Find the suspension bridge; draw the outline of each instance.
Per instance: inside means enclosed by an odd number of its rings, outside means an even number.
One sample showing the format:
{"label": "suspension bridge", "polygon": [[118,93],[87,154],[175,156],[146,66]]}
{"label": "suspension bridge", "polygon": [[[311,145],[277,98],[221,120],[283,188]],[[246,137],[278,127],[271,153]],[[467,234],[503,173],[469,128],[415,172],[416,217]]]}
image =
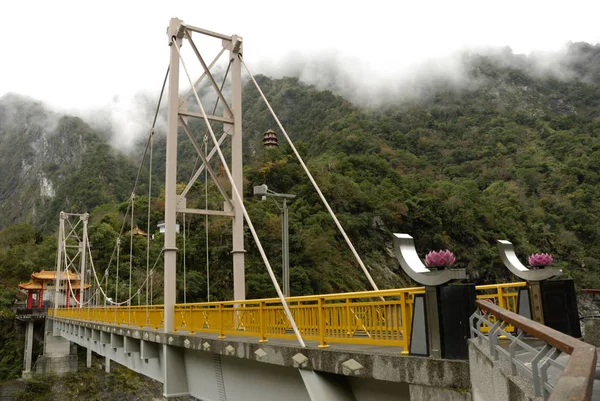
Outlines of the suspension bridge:
{"label": "suspension bridge", "polygon": [[[46,320],[45,365],[48,371],[64,369],[71,342],[87,349],[87,366],[91,364],[92,352],[103,357],[108,372],[111,360],[163,383],[165,397],[190,396],[203,400],[419,400],[423,399],[468,400],[499,400],[518,399],[585,400],[591,399],[596,363],[596,348],[573,338],[580,337],[577,312],[573,310],[573,282],[548,280],[560,274],[552,269],[532,272],[519,263],[509,243],[499,243],[499,255],[507,267],[524,281],[476,286],[459,284],[465,277],[463,269],[431,270],[421,264],[409,235],[395,234],[395,254],[404,271],[422,287],[379,289],[243,58],[243,38],[209,31],[172,18],[167,30],[170,59],[146,146],[119,236],[107,267],[94,264],[88,232],[88,214],[60,213],[58,251],[54,288],[52,308],[43,316]],[[259,94],[371,286],[368,292],[285,297],[244,203],[242,163],[242,71]],[[188,303],[185,263],[186,215],[223,216],[232,218],[233,300]],[[161,104],[166,88],[167,123],[164,228],[164,244],[158,256],[150,258],[150,201],[152,193],[153,143]],[[147,226],[146,273],[142,280],[133,281],[132,270],[134,227],[134,201],[143,166],[147,163],[149,170]],[[249,230],[277,294],[277,298],[246,300],[244,224]],[[196,151],[199,163],[182,193],[177,191],[178,132],[183,132]],[[207,189],[209,177],[222,197],[222,209],[188,207],[187,195],[202,174]],[[197,88],[203,81],[215,92],[216,102],[210,115]],[[197,38],[215,41],[221,48],[207,65]],[[177,216],[183,221],[183,272],[177,272]],[[182,46],[183,42],[201,67],[200,77],[194,80]],[[163,271],[161,304],[154,304],[153,288],[160,267]],[[25,372],[31,371],[32,318],[27,333]],[[198,139],[190,127],[190,118],[205,122],[205,136]],[[130,241],[129,265],[120,265],[123,237]],[[226,60],[222,83],[218,84],[213,68],[223,56]],[[210,162],[215,156],[230,185],[223,185]],[[183,275],[184,303],[176,303],[177,277]],[[180,78],[190,87],[188,93],[180,95]],[[125,269],[129,269],[129,280],[118,282]],[[229,141],[228,160],[222,146]],[[108,284],[115,282],[113,294]]]}

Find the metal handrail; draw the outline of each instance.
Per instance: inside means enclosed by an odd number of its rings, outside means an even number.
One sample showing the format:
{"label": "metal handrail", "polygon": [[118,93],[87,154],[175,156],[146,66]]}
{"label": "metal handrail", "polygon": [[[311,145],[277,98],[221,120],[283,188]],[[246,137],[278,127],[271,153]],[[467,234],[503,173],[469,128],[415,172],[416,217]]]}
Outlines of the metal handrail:
{"label": "metal handrail", "polygon": [[554,401],[566,400],[575,401],[587,401],[591,400],[597,359],[595,347],[558,331],[495,305],[478,300],[476,304],[478,308],[483,309],[500,320],[515,327],[520,330],[543,341],[560,351],[567,353],[570,357],[551,394],[549,400]]}
{"label": "metal handrail", "polygon": [[[286,300],[304,338],[317,341],[322,348],[331,343],[350,343],[401,347],[406,354],[409,348],[414,295],[424,293],[424,287],[320,295],[289,297]],[[261,342],[272,338],[293,339],[288,320],[283,314],[283,309],[279,298],[262,299],[181,304],[175,304],[173,331],[181,331],[218,334],[222,338],[228,335],[258,337]],[[58,309],[55,317],[135,327],[147,327],[157,329],[164,327],[163,305],[147,306],[113,306],[103,307]],[[525,286],[524,282],[477,286],[477,298],[491,300],[508,309],[517,311],[517,291],[507,289]]]}

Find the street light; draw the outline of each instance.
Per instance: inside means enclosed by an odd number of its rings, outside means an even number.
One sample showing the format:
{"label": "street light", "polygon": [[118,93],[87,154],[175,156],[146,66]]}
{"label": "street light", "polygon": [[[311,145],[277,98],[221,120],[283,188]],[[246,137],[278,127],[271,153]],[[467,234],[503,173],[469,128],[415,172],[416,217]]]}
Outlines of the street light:
{"label": "street light", "polygon": [[259,186],[254,186],[253,194],[256,196],[262,196],[262,200],[265,200],[267,196],[277,198],[283,198],[282,236],[282,281],[283,293],[285,297],[290,297],[289,266],[289,235],[288,216],[287,199],[293,199],[297,195],[277,193],[268,189],[268,185],[264,184]]}

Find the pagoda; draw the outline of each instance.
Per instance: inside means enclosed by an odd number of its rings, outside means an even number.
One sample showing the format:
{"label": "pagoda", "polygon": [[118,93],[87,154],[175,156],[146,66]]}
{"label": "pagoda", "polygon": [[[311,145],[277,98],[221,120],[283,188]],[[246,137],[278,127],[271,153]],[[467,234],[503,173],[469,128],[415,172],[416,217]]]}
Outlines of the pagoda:
{"label": "pagoda", "polygon": [[[44,301],[54,302],[54,297],[57,274],[57,271],[50,271],[42,270],[38,272],[31,273],[31,281],[19,284],[20,289],[27,292],[27,309],[34,308],[34,294],[37,294],[37,308],[42,308]],[[59,291],[63,294],[59,299],[59,303],[56,307],[68,307],[73,304],[73,294],[75,300],[79,303],[81,287],[81,281],[79,275],[70,271],[65,272],[61,272],[61,276],[59,280]],[[86,283],[83,289],[87,289],[91,286]]]}
{"label": "pagoda", "polygon": [[274,148],[278,147],[278,137],[277,133],[273,130],[267,130],[263,135],[263,146],[268,149],[269,148]]}

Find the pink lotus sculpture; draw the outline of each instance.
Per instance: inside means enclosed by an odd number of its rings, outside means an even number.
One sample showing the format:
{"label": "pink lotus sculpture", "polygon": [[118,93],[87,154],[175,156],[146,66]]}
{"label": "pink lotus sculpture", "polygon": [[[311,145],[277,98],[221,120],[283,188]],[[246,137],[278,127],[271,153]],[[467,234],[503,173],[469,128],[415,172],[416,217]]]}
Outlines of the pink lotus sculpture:
{"label": "pink lotus sculpture", "polygon": [[455,257],[451,251],[447,250],[443,251],[442,249],[438,251],[431,251],[426,255],[425,262],[428,267],[443,268],[447,267],[451,265],[455,262]]}
{"label": "pink lotus sculpture", "polygon": [[543,267],[549,265],[553,262],[553,259],[551,255],[546,253],[543,253],[539,254],[533,254],[529,257],[528,261],[530,266],[535,267]]}

